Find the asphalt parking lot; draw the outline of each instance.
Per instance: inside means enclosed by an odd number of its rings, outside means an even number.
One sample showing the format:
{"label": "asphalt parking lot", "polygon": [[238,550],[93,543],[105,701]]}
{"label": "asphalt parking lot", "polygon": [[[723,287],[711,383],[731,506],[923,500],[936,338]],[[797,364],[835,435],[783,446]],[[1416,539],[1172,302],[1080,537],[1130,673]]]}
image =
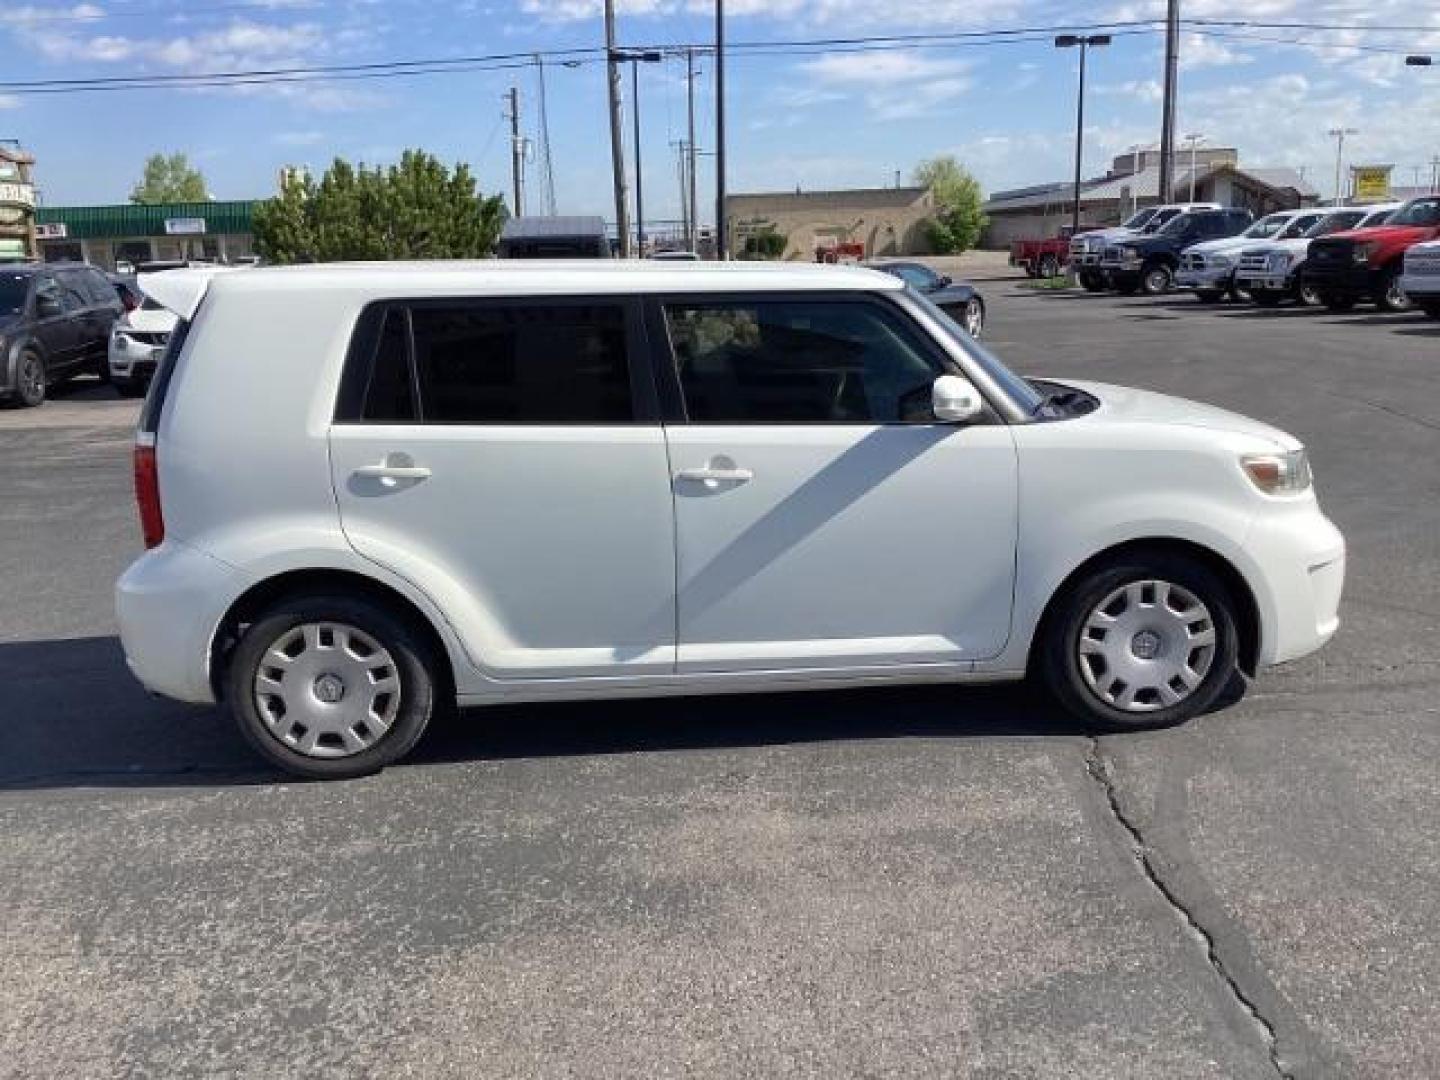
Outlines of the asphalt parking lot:
{"label": "asphalt parking lot", "polygon": [[432,732],[411,762],[357,783],[293,784],[261,769],[218,715],[149,699],[128,676],[114,635],[110,583],[138,549],[127,454],[136,405],[82,384],[37,412],[0,411],[0,700],[0,1076],[844,1076],[1217,1078],[1440,1077],[1440,324],[1421,317],[1202,307],[1183,297],[1154,300],[1026,290],[990,281],[990,344],[1021,371],[1136,384],[1237,409],[1294,431],[1310,446],[1322,502],[1351,543],[1342,632],[1322,654],[1265,674],[1242,699],[1178,731],[1092,738],[1026,690],[909,689],[801,696],[513,707],[465,716]]}

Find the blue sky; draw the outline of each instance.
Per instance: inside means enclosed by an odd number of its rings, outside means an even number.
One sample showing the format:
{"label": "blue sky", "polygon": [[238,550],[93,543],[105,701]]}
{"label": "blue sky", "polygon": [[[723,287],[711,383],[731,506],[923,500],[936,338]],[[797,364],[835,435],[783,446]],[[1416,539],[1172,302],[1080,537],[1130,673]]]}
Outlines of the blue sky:
{"label": "blue sky", "polygon": [[[26,95],[0,90],[0,137],[18,137],[36,156],[45,201],[53,205],[123,201],[151,151],[185,151],[219,199],[268,196],[282,163],[324,166],[333,156],[387,163],[410,145],[473,164],[486,191],[509,189],[509,155],[500,99],[511,84],[521,87],[527,135],[539,137],[536,70],[528,68],[399,79],[96,94]],[[1047,40],[996,46],[734,57],[727,66],[731,191],[884,185],[929,155],[954,153],[992,190],[1066,177],[1073,152],[1075,54],[1056,51]],[[599,0],[8,0],[0,9],[0,82],[358,63],[596,46],[604,40]],[[1334,147],[1327,128],[1354,127],[1346,160],[1395,163],[1398,184],[1440,151],[1440,68],[1405,68],[1400,56],[1361,47],[1440,53],[1440,0],[1185,0],[1184,16],[1389,25],[1423,23],[1434,30],[1368,34],[1230,29],[1228,37],[1185,35],[1178,128],[1240,149],[1243,164],[1300,166],[1323,192],[1333,187]],[[1001,29],[1079,21],[1148,19],[1163,12],[1161,0],[1058,2],[1027,0],[728,0],[730,40],[745,41]],[[560,212],[611,214],[603,64],[547,67],[551,140]],[[1139,32],[1091,54],[1086,173],[1100,172],[1115,153],[1158,138],[1162,37]],[[685,132],[683,60],[641,69],[647,217],[678,216],[678,183],[672,142]],[[621,44],[674,46],[711,40],[710,0],[619,0]],[[713,147],[711,64],[703,58],[698,101],[701,148]],[[702,159],[702,202],[710,185],[709,159]],[[538,160],[529,171],[533,198],[539,179]],[[1256,37],[1301,39],[1298,46]]]}

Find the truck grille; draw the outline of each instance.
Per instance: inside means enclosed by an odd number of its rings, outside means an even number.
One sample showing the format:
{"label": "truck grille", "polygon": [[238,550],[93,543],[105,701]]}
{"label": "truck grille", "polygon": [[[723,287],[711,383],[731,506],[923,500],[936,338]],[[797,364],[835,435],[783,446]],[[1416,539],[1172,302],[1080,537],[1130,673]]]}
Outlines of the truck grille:
{"label": "truck grille", "polygon": [[1257,252],[1246,252],[1241,255],[1238,266],[1241,273],[1263,273],[1268,269],[1269,253],[1264,251]]}
{"label": "truck grille", "polygon": [[168,332],[124,331],[125,335],[139,343],[152,346],[162,346],[166,344],[170,336]]}
{"label": "truck grille", "polygon": [[1103,259],[1104,263],[1114,263],[1118,264],[1124,262],[1124,250],[1119,247],[1112,246],[1105,249]]}
{"label": "truck grille", "polygon": [[1182,270],[1198,271],[1204,269],[1206,265],[1204,254],[1186,252],[1181,254],[1180,265]]}
{"label": "truck grille", "polygon": [[1405,273],[1423,276],[1440,276],[1440,250],[1416,250],[1412,249],[1406,253],[1404,265]]}

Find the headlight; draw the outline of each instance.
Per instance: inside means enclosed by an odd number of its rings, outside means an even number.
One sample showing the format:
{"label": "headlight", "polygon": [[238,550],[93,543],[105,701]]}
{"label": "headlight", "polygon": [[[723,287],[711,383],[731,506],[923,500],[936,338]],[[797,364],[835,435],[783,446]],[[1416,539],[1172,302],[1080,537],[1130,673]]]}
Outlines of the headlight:
{"label": "headlight", "polygon": [[1358,265],[1368,264],[1376,249],[1376,244],[1360,244],[1355,246],[1353,253],[1354,262]]}
{"label": "headlight", "polygon": [[1311,487],[1312,476],[1307,453],[1303,448],[1297,451],[1241,455],[1240,463],[1245,473],[1260,491],[1273,495],[1290,495],[1302,493]]}

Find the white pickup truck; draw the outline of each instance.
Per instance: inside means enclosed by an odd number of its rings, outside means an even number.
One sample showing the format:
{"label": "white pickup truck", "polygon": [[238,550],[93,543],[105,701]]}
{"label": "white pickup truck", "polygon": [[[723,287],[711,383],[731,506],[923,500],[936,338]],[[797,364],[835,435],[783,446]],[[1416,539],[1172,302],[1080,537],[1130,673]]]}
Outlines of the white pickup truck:
{"label": "white pickup truck", "polygon": [[1220,209],[1219,203],[1197,202],[1159,205],[1140,209],[1119,226],[1085,232],[1075,236],[1070,243],[1070,265],[1078,275],[1079,282],[1086,291],[1095,292],[1104,291],[1108,286],[1106,275],[1100,266],[1106,248],[1115,241],[1131,236],[1154,232],[1174,217],[1191,210]]}
{"label": "white pickup truck", "polygon": [[1192,245],[1181,254],[1176,282],[1179,287],[1193,290],[1198,300],[1205,303],[1214,303],[1236,290],[1235,276],[1241,252],[1259,240],[1277,240],[1299,236],[1325,216],[1323,210],[1287,210],[1271,213],[1257,220],[1241,233]]}
{"label": "white pickup truck", "polygon": [[1405,251],[1400,287],[1412,303],[1433,318],[1440,318],[1440,240],[1417,243]]}
{"label": "white pickup truck", "polygon": [[1235,289],[1248,293],[1257,306],[1277,306],[1288,297],[1308,306],[1317,306],[1320,302],[1313,289],[1303,284],[1301,272],[1312,240],[1333,233],[1380,224],[1402,204],[1394,202],[1364,206],[1339,207],[1330,211],[1301,235],[1245,248],[1241,253],[1235,275]]}

